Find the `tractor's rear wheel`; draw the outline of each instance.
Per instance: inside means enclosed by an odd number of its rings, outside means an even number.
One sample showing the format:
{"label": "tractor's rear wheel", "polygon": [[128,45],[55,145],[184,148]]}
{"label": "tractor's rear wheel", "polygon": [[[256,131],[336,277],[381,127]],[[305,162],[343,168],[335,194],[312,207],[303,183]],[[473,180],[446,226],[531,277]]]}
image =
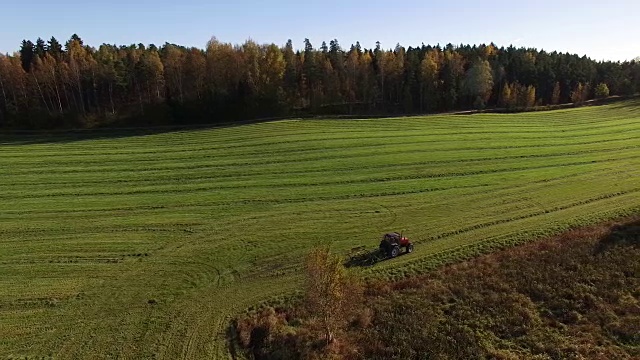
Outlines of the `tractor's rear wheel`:
{"label": "tractor's rear wheel", "polygon": [[391,251],[391,257],[394,258],[399,255],[400,251],[400,247],[398,246],[394,246]]}
{"label": "tractor's rear wheel", "polygon": [[413,244],[409,244],[406,248],[406,252],[408,253],[412,253],[414,249],[414,245]]}

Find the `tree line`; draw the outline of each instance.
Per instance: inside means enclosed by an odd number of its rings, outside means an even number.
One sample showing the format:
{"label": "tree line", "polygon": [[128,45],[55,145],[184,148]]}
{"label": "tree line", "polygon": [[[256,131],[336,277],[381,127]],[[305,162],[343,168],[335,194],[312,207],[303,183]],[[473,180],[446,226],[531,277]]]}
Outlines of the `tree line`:
{"label": "tree line", "polygon": [[344,49],[336,39],[315,48],[307,38],[302,49],[296,49],[290,39],[283,47],[272,44],[261,45],[251,40],[237,46],[212,38],[203,49],[172,44],[120,46],[105,44],[95,48],[85,44],[79,36],[74,35],[63,44],[53,37],[49,40],[23,41],[18,52],[0,56],[0,126],[19,128],[79,127],[112,124],[152,125],[166,124],[228,122],[247,119],[308,114],[390,114],[435,112],[488,107],[520,108],[570,102],[582,102],[595,97],[613,95],[630,95],[640,92],[640,61],[595,61],[585,56],[523,48],[477,45],[404,47],[398,44],[394,49],[383,49],[379,42],[374,49],[361,48],[359,42]]}

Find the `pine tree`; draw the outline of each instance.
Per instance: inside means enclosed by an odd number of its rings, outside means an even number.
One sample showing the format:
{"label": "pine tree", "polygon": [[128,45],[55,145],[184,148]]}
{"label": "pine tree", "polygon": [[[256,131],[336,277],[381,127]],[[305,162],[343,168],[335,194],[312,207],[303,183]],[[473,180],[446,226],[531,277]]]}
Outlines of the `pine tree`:
{"label": "pine tree", "polygon": [[317,99],[316,93],[317,91],[318,71],[317,64],[313,47],[309,39],[305,39],[304,44],[304,51],[303,74],[306,87],[307,100],[312,107],[314,107],[318,105],[316,101]]}
{"label": "pine tree", "polygon": [[34,50],[34,45],[31,41],[27,40],[23,40],[19,53],[20,53],[20,58],[23,70],[29,72],[31,69],[32,64],[34,60],[35,51]]}
{"label": "pine tree", "polygon": [[47,46],[44,40],[40,38],[38,38],[34,47],[34,50],[37,56],[41,59],[42,59],[47,51]]}
{"label": "pine tree", "polygon": [[47,52],[52,55],[55,59],[59,59],[63,51],[63,47],[62,46],[55,37],[51,37],[47,44]]}
{"label": "pine tree", "polygon": [[561,91],[559,82],[556,82],[554,86],[551,99],[551,103],[552,105],[556,105],[559,104],[560,100]]}
{"label": "pine tree", "polygon": [[329,50],[328,45],[327,47],[326,41],[323,41],[321,46],[320,49],[321,52],[326,55],[327,53],[328,55]]}
{"label": "pine tree", "polygon": [[385,100],[385,84],[387,72],[386,51],[381,49],[381,44],[378,40],[374,53],[374,61],[376,68],[376,73],[380,91],[379,92],[379,99],[376,99],[384,104]]}
{"label": "pine tree", "polygon": [[293,48],[292,42],[289,38],[283,50],[283,55],[285,63],[284,82],[285,93],[286,93],[288,104],[297,105],[299,101],[299,73],[298,68],[299,62]]}
{"label": "pine tree", "polygon": [[[74,33],[71,37],[69,41],[76,42],[81,46],[84,46],[84,44],[82,40],[78,35]],[[144,47],[141,43],[140,45],[142,45]]]}
{"label": "pine tree", "polygon": [[358,90],[357,88],[358,84],[357,84],[359,68],[359,54],[357,49],[354,45],[347,54],[346,65],[346,91],[347,101],[350,105],[349,111],[351,114],[352,110],[351,106],[357,101],[356,95]]}

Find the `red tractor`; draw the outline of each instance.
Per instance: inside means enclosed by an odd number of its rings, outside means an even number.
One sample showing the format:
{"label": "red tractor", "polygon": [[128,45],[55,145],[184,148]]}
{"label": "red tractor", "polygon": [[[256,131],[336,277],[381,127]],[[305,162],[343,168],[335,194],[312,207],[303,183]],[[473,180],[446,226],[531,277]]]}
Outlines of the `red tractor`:
{"label": "red tractor", "polygon": [[379,248],[387,257],[394,258],[400,254],[401,248],[405,248],[405,253],[410,253],[414,250],[414,246],[409,239],[396,232],[388,233],[384,235],[380,243]]}

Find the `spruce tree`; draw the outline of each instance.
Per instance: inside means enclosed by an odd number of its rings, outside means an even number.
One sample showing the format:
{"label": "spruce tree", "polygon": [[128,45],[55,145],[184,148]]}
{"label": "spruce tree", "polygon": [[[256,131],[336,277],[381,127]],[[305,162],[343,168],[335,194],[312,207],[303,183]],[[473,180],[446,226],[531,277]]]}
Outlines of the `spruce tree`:
{"label": "spruce tree", "polygon": [[27,72],[31,71],[31,67],[34,60],[34,44],[29,40],[23,40],[20,51],[19,50],[22,68]]}

